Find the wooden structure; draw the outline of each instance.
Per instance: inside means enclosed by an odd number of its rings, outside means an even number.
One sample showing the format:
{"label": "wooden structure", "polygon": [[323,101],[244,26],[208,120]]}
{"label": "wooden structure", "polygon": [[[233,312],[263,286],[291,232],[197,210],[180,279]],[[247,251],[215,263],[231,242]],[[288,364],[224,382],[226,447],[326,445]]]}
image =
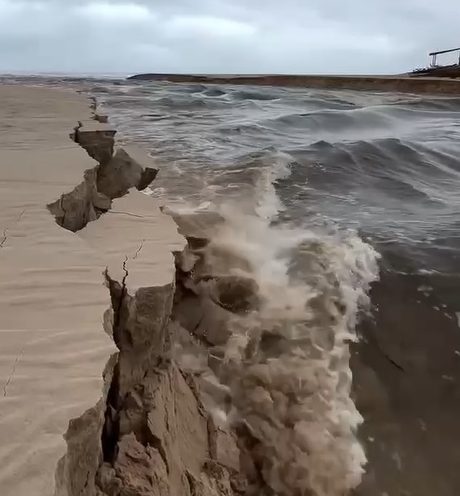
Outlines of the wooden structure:
{"label": "wooden structure", "polygon": [[458,48],[457,48],[445,50],[429,53],[430,58],[431,56],[431,62],[429,66],[433,68],[438,67],[437,60],[437,56],[443,54],[455,52],[459,51],[459,56],[458,63],[460,66],[460,47]]}

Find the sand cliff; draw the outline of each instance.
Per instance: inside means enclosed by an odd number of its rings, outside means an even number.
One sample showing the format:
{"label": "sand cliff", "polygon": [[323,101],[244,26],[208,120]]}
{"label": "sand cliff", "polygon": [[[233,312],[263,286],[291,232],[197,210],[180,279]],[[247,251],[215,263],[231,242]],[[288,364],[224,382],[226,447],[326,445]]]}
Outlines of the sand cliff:
{"label": "sand cliff", "polygon": [[[1,369],[3,386],[1,429],[2,446],[0,480],[3,496],[54,493],[53,474],[59,457],[64,453],[61,437],[69,418],[73,417],[66,434],[67,452],[56,469],[55,495],[127,494],[232,494],[245,486],[239,478],[239,460],[235,437],[217,426],[203,404],[194,373],[179,369],[173,358],[174,336],[184,330],[170,318],[180,304],[176,290],[176,265],[187,244],[171,217],[163,214],[153,199],[137,192],[150,184],[157,172],[150,159],[139,150],[114,149],[115,130],[100,123],[104,118],[89,119],[86,98],[45,88],[0,87],[4,127],[9,131],[2,135],[1,218],[2,223],[0,297],[2,348]],[[111,346],[103,327],[116,346]]]}
{"label": "sand cliff", "polygon": [[[324,336],[304,336],[302,340],[320,339],[325,347],[314,359],[283,335],[285,325],[297,332],[306,325],[303,295],[295,309],[280,297],[282,286],[269,295],[262,279],[256,279],[250,260],[231,252],[231,238],[212,243],[213,234],[222,229],[223,218],[217,214],[165,215],[153,199],[139,192],[156,177],[155,164],[138,150],[116,148],[113,131],[100,116],[90,120],[84,97],[52,89],[0,87],[7,133],[2,137],[1,218],[4,233],[1,248],[0,306],[2,339],[6,346],[0,365],[4,380],[1,425],[3,465],[0,474],[3,495],[55,494],[59,496],[205,495],[266,494],[289,495],[309,491],[313,494],[341,495],[359,483],[365,458],[353,434],[360,417],[349,397],[351,379],[348,368],[348,350],[341,337],[336,344],[333,329],[348,317],[334,305],[328,311],[329,332]],[[339,346],[335,372],[329,375],[326,357],[330,346]],[[339,404],[349,412],[337,425],[335,410]],[[333,427],[328,438],[318,438],[316,431]],[[66,452],[60,438],[69,418],[73,417],[65,434]],[[313,333],[317,324],[312,320],[306,328]],[[306,425],[305,412],[313,412]],[[327,403],[321,395],[329,390]]]}
{"label": "sand cliff", "polygon": [[[71,421],[66,435],[67,453],[59,462],[56,473],[56,496],[194,495],[199,496],[270,494],[289,495],[308,487],[317,494],[338,495],[358,484],[360,472],[353,476],[353,459],[345,451],[327,453],[334,443],[328,443],[323,454],[331,458],[328,473],[315,472],[321,465],[312,454],[310,467],[301,436],[291,429],[301,418],[301,393],[312,398],[311,368],[299,369],[308,362],[289,353],[289,340],[283,338],[278,329],[285,317],[266,316],[260,320],[250,313],[260,305],[259,286],[251,276],[248,260],[235,258],[227,246],[211,243],[212,234],[223,224],[223,218],[216,214],[164,215],[151,199],[130,189],[146,186],[155,174],[152,168],[143,167],[124,151],[113,152],[113,131],[80,124],[72,136],[98,163],[94,169],[85,171],[83,183],[47,206],[61,228],[75,232],[106,258],[107,267],[103,277],[112,302],[104,314],[104,328],[119,350],[110,357],[105,367],[102,399],[79,417]],[[238,357],[228,353],[230,340],[239,335],[239,353],[245,355],[247,370],[243,372]],[[298,363],[290,369],[280,362],[272,369],[268,360],[277,360],[280,354]],[[353,435],[347,425],[337,435],[337,447]],[[113,253],[113,233],[118,231],[122,237]],[[236,405],[240,414],[227,423]],[[274,445],[270,433],[279,436],[279,446]],[[327,422],[328,412],[323,412],[318,422]],[[234,268],[246,271],[246,275],[235,275]],[[265,420],[267,407],[273,410]],[[290,474],[284,473],[288,463]]]}
{"label": "sand cliff", "polygon": [[[114,287],[119,284],[123,296],[129,287],[137,299],[137,310],[132,310],[134,320],[146,318],[145,297],[160,292],[164,308],[158,308],[160,328],[167,319],[175,283],[174,251],[184,249],[185,241],[170,218],[162,214],[154,201],[136,190],[146,187],[158,172],[149,158],[136,150],[114,149],[114,130],[90,118],[87,99],[73,93],[47,89],[2,86],[0,90],[2,102],[2,140],[0,190],[2,240],[0,252],[0,300],[2,351],[0,366],[3,388],[0,428],[2,441],[0,483],[4,495],[53,494],[55,465],[64,451],[62,436],[69,418],[77,416],[97,403],[103,389],[110,390],[110,383],[102,382],[101,373],[108,358],[116,349],[102,329],[103,325],[111,332],[111,322],[117,322],[115,296],[104,284]],[[76,463],[80,465],[98,457],[101,435],[91,438],[94,446],[88,444]],[[115,356],[106,367],[106,379],[116,362]],[[73,480],[65,490],[71,494],[78,481]],[[106,412],[105,403],[99,402],[103,418]],[[77,421],[71,424],[71,433]]]}

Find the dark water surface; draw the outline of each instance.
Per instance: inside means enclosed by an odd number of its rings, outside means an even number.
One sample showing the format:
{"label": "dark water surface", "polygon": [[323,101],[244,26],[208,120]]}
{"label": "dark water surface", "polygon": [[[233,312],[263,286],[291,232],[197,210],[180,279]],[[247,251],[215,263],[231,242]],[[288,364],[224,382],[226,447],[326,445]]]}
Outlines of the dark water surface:
{"label": "dark water surface", "polygon": [[[218,87],[212,86],[151,84],[143,86],[94,87],[93,91],[111,115],[111,120],[126,139],[145,144],[168,168],[163,182],[169,196],[205,201],[228,192],[228,186],[243,185],[259,178],[247,172],[269,167],[284,209],[281,215],[282,221],[298,224],[321,222],[358,230],[362,237],[368,237],[379,252],[395,254],[394,267],[407,273],[433,271],[451,276],[458,271],[460,240],[458,236],[460,200],[460,99],[396,94],[266,88]],[[186,181],[173,181],[185,173]]]}
{"label": "dark water surface", "polygon": [[156,83],[139,84],[122,81],[75,81],[95,96],[116,127],[122,141],[139,143],[147,148],[163,167],[150,193],[166,202],[202,209],[230,201],[278,225],[349,241],[342,257],[363,263],[356,255],[356,238],[370,245],[379,255],[380,280],[371,287],[371,311],[360,318],[357,330],[362,339],[353,347],[354,399],[365,420],[360,432],[369,459],[368,472],[356,494],[371,496],[457,496],[460,492],[460,237],[460,98],[383,93]]}
{"label": "dark water surface", "polygon": [[352,362],[357,406],[366,420],[360,432],[369,459],[368,472],[358,492],[363,495],[453,496],[460,494],[460,330],[458,326],[460,299],[460,98],[343,91],[188,85],[150,84],[96,87],[92,89],[126,140],[144,143],[166,168],[152,194],[202,205],[254,196],[257,211],[274,222],[321,232],[353,231],[380,253],[380,281],[373,286],[371,315],[362,319],[358,329],[363,339],[354,347]]}

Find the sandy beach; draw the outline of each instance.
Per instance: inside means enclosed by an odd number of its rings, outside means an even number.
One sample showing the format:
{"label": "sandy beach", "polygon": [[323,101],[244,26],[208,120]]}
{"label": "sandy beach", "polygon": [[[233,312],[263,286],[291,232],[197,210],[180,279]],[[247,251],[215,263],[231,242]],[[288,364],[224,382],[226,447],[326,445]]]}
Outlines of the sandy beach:
{"label": "sandy beach", "polygon": [[[89,100],[73,92],[38,88],[2,86],[0,90],[0,150],[0,333],[1,339],[0,368],[2,391],[0,402],[0,486],[2,496],[53,495],[55,466],[65,451],[64,433],[70,418],[78,416],[100,399],[102,388],[102,371],[109,356],[115,349],[112,340],[103,332],[103,315],[111,306],[109,290],[104,285],[103,273],[106,268],[121,280],[128,269],[130,288],[144,285],[143,274],[156,274],[158,283],[171,282],[174,272],[172,250],[181,247],[182,238],[177,235],[175,225],[155,207],[153,200],[136,191],[113,203],[114,213],[108,213],[78,232],[73,232],[59,225],[47,207],[82,183],[85,173],[99,165],[80,146],[68,137],[80,120],[90,133],[107,128],[90,119]],[[67,203],[75,207],[89,200],[78,195]]]}

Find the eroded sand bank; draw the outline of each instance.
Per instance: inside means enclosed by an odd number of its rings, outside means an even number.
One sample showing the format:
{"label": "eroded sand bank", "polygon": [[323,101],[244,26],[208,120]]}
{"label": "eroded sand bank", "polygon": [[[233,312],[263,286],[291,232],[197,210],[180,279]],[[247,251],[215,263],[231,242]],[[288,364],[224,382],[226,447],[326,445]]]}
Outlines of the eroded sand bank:
{"label": "eroded sand bank", "polygon": [[[0,335],[1,342],[0,361],[1,392],[0,401],[0,487],[2,496],[44,495],[53,493],[55,466],[65,451],[64,433],[70,418],[78,416],[100,398],[103,384],[101,374],[108,357],[115,349],[112,341],[103,331],[103,315],[111,306],[110,293],[103,283],[105,267],[117,275],[133,267],[128,280],[134,286],[141,284],[140,278],[145,270],[159,282],[173,279],[174,269],[172,250],[181,248],[184,242],[170,219],[162,214],[152,200],[134,190],[107,215],[99,230],[85,225],[99,218],[110,206],[110,199],[124,194],[129,187],[137,185],[146,169],[130,164],[129,157],[121,156],[110,164],[116,173],[106,174],[104,188],[110,195],[99,194],[94,186],[94,170],[99,164],[78,144],[68,137],[80,120],[82,136],[89,139],[114,136],[109,128],[90,120],[89,102],[82,95],[53,89],[1,86],[0,93]],[[58,222],[47,207],[54,203]],[[114,183],[123,185],[117,192],[113,188]]]}
{"label": "eroded sand bank", "polygon": [[[349,396],[351,381],[348,366],[348,348],[337,328],[341,329],[348,316],[333,307],[327,309],[327,340],[316,334],[321,323],[312,313],[306,322],[303,291],[296,308],[273,295],[284,292],[284,286],[273,286],[258,273],[258,264],[233,250],[229,235],[220,215],[166,217],[152,199],[135,190],[147,186],[157,173],[153,165],[145,164],[136,151],[114,151],[113,130],[90,119],[86,100],[78,95],[46,89],[1,87],[2,124],[7,132],[2,135],[1,176],[2,246],[0,252],[1,371],[3,383],[0,426],[2,442],[0,481],[3,496],[53,494],[56,471],[56,496],[149,495],[221,496],[275,494],[282,496],[301,493],[343,495],[360,483],[364,458],[354,433],[360,419]],[[344,359],[334,361],[334,370],[329,371],[329,345]],[[284,328],[303,338],[307,347],[301,350]],[[319,340],[325,347],[315,347],[315,359],[311,360],[309,343]],[[336,426],[335,411],[339,406],[348,412]],[[62,440],[69,418],[73,418],[65,435],[67,451]],[[318,429],[330,435],[317,438]],[[221,229],[220,235],[213,239],[212,231]]]}
{"label": "eroded sand bank", "polygon": [[[247,259],[230,249],[240,233],[231,231],[220,243],[209,236],[224,220],[218,216],[175,215],[181,236],[171,218],[162,214],[156,202],[138,191],[155,178],[156,166],[141,150],[114,148],[114,130],[91,119],[87,99],[76,94],[52,89],[2,86],[0,92],[0,495],[29,496],[54,494],[58,496],[207,495],[315,494],[333,496],[346,494],[361,482],[361,452],[355,438],[355,408],[348,396],[350,384],[347,347],[343,345],[343,396],[338,398],[346,408],[339,430],[326,424],[336,402],[323,402],[332,376],[317,357],[300,356],[280,331],[285,324],[296,326],[305,320],[302,298],[298,317],[292,318],[261,304],[265,294]],[[410,394],[435,407],[444,400],[447,412],[454,411],[458,401],[450,389],[456,369],[429,383],[434,376],[429,369],[418,380],[394,378],[409,362],[425,363],[416,347],[421,338],[414,334],[410,354],[405,343],[408,333],[403,334],[396,366],[369,341],[359,345],[353,357],[357,403],[366,420],[364,428],[370,461],[364,481],[355,494],[370,495],[407,486],[407,492],[450,494],[455,484],[455,427],[433,410],[433,425],[414,421],[421,406]],[[423,345],[440,363],[456,347],[450,341],[431,338],[442,349],[436,356],[432,343]],[[320,336],[344,317],[327,309]],[[401,309],[382,311],[380,318],[399,318],[408,302],[401,296]],[[430,453],[419,452],[419,423],[429,441]],[[320,408],[306,418],[304,410],[320,398]],[[241,414],[228,429],[235,405]],[[439,324],[426,318],[427,332]],[[323,376],[322,390],[311,379]],[[318,439],[316,433],[324,428],[328,438]],[[285,367],[295,355],[295,368]],[[415,411],[400,407],[405,400]],[[310,320],[309,330],[322,323]],[[334,332],[325,335],[337,344]],[[431,471],[433,458],[440,466]]]}

